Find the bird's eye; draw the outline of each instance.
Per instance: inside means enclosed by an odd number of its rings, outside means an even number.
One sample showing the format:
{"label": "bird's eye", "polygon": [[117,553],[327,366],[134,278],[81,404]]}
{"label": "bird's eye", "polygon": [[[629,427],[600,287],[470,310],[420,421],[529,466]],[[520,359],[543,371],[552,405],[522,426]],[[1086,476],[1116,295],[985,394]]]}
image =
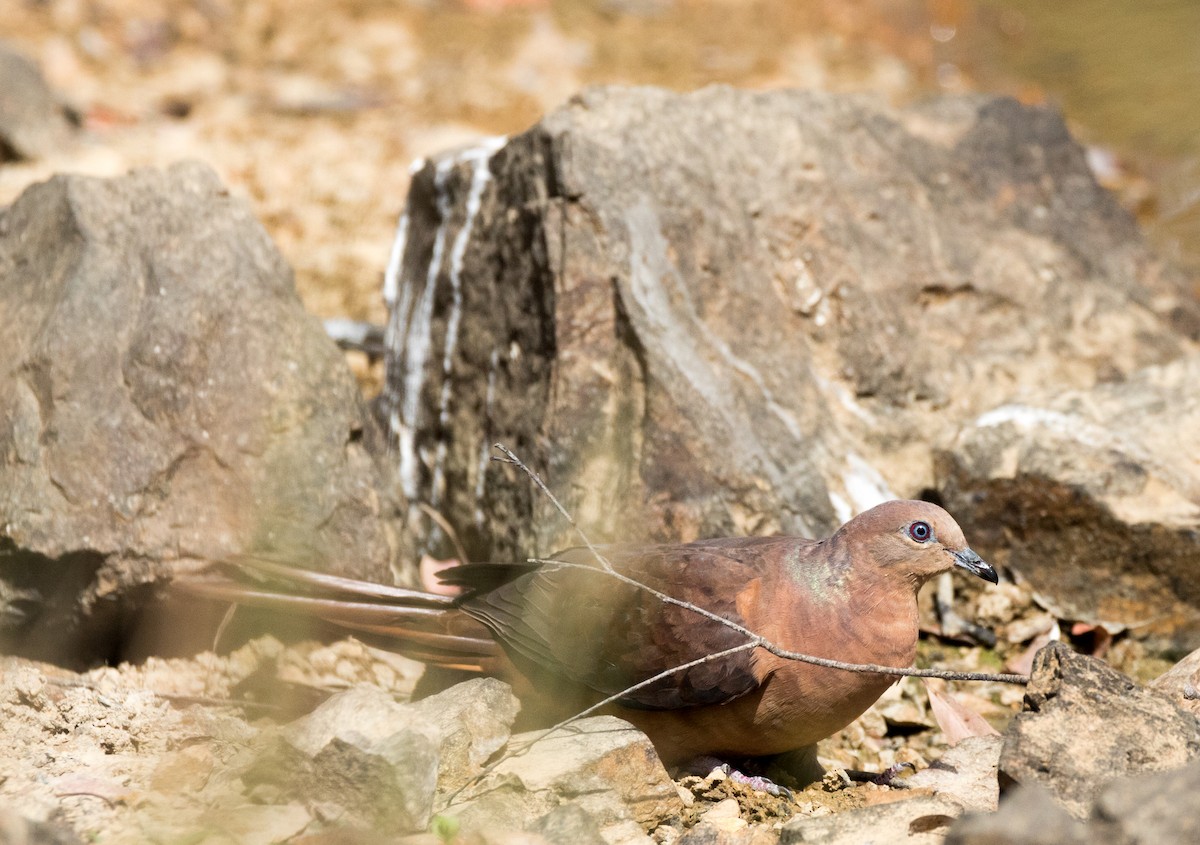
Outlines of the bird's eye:
{"label": "bird's eye", "polygon": [[933,532],[931,527],[926,521],[916,521],[908,527],[907,532],[912,539],[918,542],[923,543],[929,542],[933,536]]}

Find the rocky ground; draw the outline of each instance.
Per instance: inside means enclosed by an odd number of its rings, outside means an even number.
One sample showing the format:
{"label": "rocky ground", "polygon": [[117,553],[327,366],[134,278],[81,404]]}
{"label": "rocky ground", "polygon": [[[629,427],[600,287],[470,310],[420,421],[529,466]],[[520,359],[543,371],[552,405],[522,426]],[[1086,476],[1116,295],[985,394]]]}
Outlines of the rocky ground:
{"label": "rocky ground", "polygon": [[[225,655],[149,661],[77,674],[16,658],[5,659],[0,690],[6,752],[0,768],[10,841],[297,842],[621,842],[695,843],[854,842],[871,835],[904,842],[939,842],[963,812],[994,812],[1000,783],[1009,777],[1040,786],[1071,809],[1070,815],[1041,793],[1022,794],[1046,820],[1093,842],[1125,842],[1118,836],[1087,839],[1074,818],[1096,817],[1092,831],[1134,824],[1129,815],[1092,811],[1093,801],[1128,802],[1124,793],[1155,782],[1144,778],[1097,798],[1104,783],[1124,775],[1177,768],[1200,753],[1200,722],[1180,705],[1195,710],[1195,659],[1151,692],[1096,661],[1065,650],[1043,654],[1022,710],[1022,688],[959,683],[927,692],[914,678],[899,684],[860,720],[820,746],[827,777],[789,797],[775,797],[734,782],[719,770],[705,776],[679,773],[670,781],[643,736],[606,717],[594,717],[529,747],[530,735],[509,735],[517,703],[498,681],[471,681],[416,704],[406,704],[421,666],[355,642],[283,644],[267,636]],[[992,651],[929,640],[920,661],[964,669],[998,664],[1004,651],[1023,661],[1020,645]],[[850,782],[844,768],[881,771],[897,762],[912,764],[888,785]],[[931,711],[930,695],[967,713],[982,713],[1000,732]],[[1158,818],[1154,836],[1138,842],[1165,842],[1194,822],[1185,814],[1174,822]],[[989,817],[976,816],[953,835],[973,843]],[[1195,777],[1193,765],[1164,788],[1184,795]],[[1035,615],[1028,607],[1008,624],[1026,625]],[[396,833],[424,829],[433,833],[396,839]]]}

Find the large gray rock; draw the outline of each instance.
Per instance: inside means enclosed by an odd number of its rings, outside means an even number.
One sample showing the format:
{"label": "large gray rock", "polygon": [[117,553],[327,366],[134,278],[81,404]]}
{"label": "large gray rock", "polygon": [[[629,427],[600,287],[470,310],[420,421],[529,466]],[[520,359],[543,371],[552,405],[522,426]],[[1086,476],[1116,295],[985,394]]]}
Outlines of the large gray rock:
{"label": "large gray rock", "polygon": [[408,705],[396,703],[386,692],[372,687],[357,687],[326,700],[316,711],[288,725],[278,737],[270,738],[263,753],[240,777],[250,787],[270,786],[282,792],[269,794],[274,804],[284,798],[325,805],[325,814],[399,832],[423,831],[432,817],[443,729]]}
{"label": "large gray rock", "polygon": [[1089,821],[1090,842],[1112,843],[1116,845],[1171,845],[1188,842],[1200,842],[1200,804],[1195,800],[1200,791],[1200,759],[1180,769],[1118,780],[1106,786],[1095,802]]}
{"label": "large gray rock", "polygon": [[541,739],[543,730],[514,735],[505,754],[483,780],[466,789],[446,811],[459,817],[467,831],[494,828],[523,829],[537,827],[538,821],[565,803],[574,804],[586,812],[601,829],[627,819],[649,827],[680,814],[683,806],[677,790],[646,736],[622,720],[608,715],[579,720]]}
{"label": "large gray rock", "polygon": [[955,822],[945,838],[945,845],[1100,845],[1095,840],[1088,837],[1084,825],[1067,813],[1051,796],[1048,791],[1035,785],[1021,785],[1007,794],[996,813],[969,813]]}
{"label": "large gray rock", "polygon": [[1053,643],[1037,653],[1022,712],[1015,717],[1006,733],[999,768],[1002,783],[1035,784],[1044,788],[1076,818],[1086,818],[1102,785],[1116,777],[1176,769],[1200,757],[1200,720],[1159,693],[1140,686],[1098,659],[1077,654],[1061,643]]}
{"label": "large gray rock", "polygon": [[95,628],[132,586],[149,583],[173,569],[240,552],[258,552],[365,576],[386,578],[396,554],[385,475],[365,447],[373,428],[346,362],[296,296],[290,271],[246,203],[231,196],[208,167],[192,163],[110,179],[62,175],[27,189],[11,207],[0,211],[0,495],[4,647],[67,655],[77,661],[112,653],[115,645]]}
{"label": "large gray rock", "polygon": [[1063,618],[1100,622],[1115,630],[1136,624],[1143,632],[1176,633],[1184,647],[1200,647],[1200,463],[1187,458],[1200,452],[1200,355],[1192,355],[1133,373],[1125,380],[1084,390],[1042,389],[1028,392],[975,418],[939,457],[939,489],[958,518],[971,526],[972,543],[987,550],[992,563],[1011,567],[1026,578],[1041,600]]}
{"label": "large gray rock", "polygon": [[1047,791],[1037,786],[1023,785],[1006,795],[997,814],[970,814],[955,822],[946,838],[946,845],[1113,845],[1175,845],[1200,841],[1200,808],[1195,799],[1200,783],[1200,761],[1195,761],[1184,768],[1114,780],[1099,791],[1085,824],[1073,818],[1058,805]]}
{"label": "large gray rock", "polygon": [[[404,491],[445,515],[476,556],[511,557],[573,541],[547,501],[520,475],[488,461],[490,444],[501,440],[538,469],[594,538],[680,537],[782,530],[816,535],[880,499],[918,494],[934,485],[933,451],[952,442],[960,425],[1005,401],[1022,384],[1085,388],[1194,348],[1178,330],[1197,307],[1178,293],[1180,283],[1147,253],[1133,222],[1095,182],[1058,114],[1000,98],[955,98],[894,112],[863,99],[812,92],[746,92],[716,87],[681,96],[652,88],[588,90],[519,137],[435,159],[415,175],[388,277],[390,359],[383,409],[391,424]],[[448,550],[435,528],[414,510],[414,522],[427,548]]]}

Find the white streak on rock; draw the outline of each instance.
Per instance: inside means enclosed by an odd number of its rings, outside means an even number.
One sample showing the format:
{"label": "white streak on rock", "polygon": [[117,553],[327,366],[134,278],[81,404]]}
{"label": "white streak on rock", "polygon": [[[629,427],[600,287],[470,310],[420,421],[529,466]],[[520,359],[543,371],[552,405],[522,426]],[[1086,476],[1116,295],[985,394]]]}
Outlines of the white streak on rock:
{"label": "white streak on rock", "polygon": [[803,429],[793,414],[778,402],[758,371],[740,356],[700,318],[698,311],[669,256],[668,244],[662,234],[660,221],[650,203],[644,199],[626,213],[631,243],[630,289],[640,305],[645,319],[657,324],[656,332],[664,339],[664,347],[676,351],[671,359],[695,391],[702,396],[709,407],[720,412],[728,427],[735,431],[741,428],[742,420],[732,401],[728,382],[709,361],[698,341],[702,341],[717,352],[725,364],[750,381],[760,393],[767,408],[784,426],[792,437],[800,441],[805,439]]}
{"label": "white streak on rock", "polygon": [[1007,404],[985,413],[976,419],[975,425],[978,429],[1010,424],[1024,430],[1041,429],[1094,448],[1107,448],[1113,445],[1114,438],[1111,432],[1082,418],[1047,409],[1019,404]]}
{"label": "white streak on rock", "polygon": [[814,372],[813,377],[819,388],[827,395],[832,395],[840,405],[861,421],[871,425],[877,424],[877,419],[857,401],[849,389],[837,382],[829,380]]}
{"label": "white streak on rock", "polygon": [[857,453],[849,452],[846,458],[847,465],[842,478],[847,493],[856,513],[861,513],[886,501],[894,500],[896,496],[880,473]]}
{"label": "white streak on rock", "polygon": [[[412,308],[413,314],[408,324],[404,342],[404,390],[400,409],[399,450],[401,487],[406,497],[416,501],[419,491],[419,464],[415,446],[415,436],[420,406],[420,395],[425,379],[425,369],[431,348],[432,316],[436,289],[445,250],[446,233],[451,209],[445,187],[446,178],[454,164],[454,159],[448,157],[437,163],[435,170],[435,194],[440,223],[435,235],[432,253],[426,275],[425,284]],[[402,299],[409,300],[411,286],[405,285]],[[406,300],[398,312],[402,317],[407,307]]]}
{"label": "white streak on rock", "polygon": [[855,514],[853,509],[848,501],[836,492],[830,491],[829,498],[839,523],[844,523],[852,519]]}
{"label": "white streak on rock", "polygon": [[490,464],[491,450],[491,425],[499,358],[499,349],[493,349],[490,356],[486,390],[484,416],[485,432],[481,440],[474,495],[475,504],[474,513],[474,522],[479,527],[484,527],[485,515],[480,504],[484,495],[486,472]]}
{"label": "white streak on rock", "polygon": [[407,243],[408,219],[407,212],[403,212],[399,218],[391,250],[385,271],[383,291],[383,299],[389,311],[394,308],[400,291],[403,258]]}
{"label": "white streak on rock", "polygon": [[[466,163],[472,165],[472,178],[465,204],[465,216],[450,251],[449,279],[452,293],[452,301],[446,324],[446,334],[443,352],[443,378],[439,401],[439,423],[443,431],[448,428],[451,392],[450,376],[458,340],[462,316],[462,273],[463,263],[475,221],[481,208],[483,194],[491,177],[490,160],[507,143],[507,137],[500,136],[486,139],[477,146],[464,151],[453,159],[453,164]],[[430,496],[430,506],[437,507],[444,494],[444,467],[448,443],[442,436],[437,443]],[[442,201],[443,190],[439,188],[439,206]]]}

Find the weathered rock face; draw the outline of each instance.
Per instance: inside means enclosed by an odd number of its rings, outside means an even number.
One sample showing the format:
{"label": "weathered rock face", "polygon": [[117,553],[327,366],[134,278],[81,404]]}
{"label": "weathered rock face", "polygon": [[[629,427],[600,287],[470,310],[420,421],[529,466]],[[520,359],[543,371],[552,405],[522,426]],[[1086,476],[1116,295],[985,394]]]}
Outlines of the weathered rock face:
{"label": "weathered rock face", "polygon": [[1200,640],[1200,464],[1192,457],[1200,452],[1200,356],[1190,355],[1165,365],[1146,368],[1117,383],[1099,385],[1087,390],[1037,390],[984,413],[966,426],[957,441],[938,456],[939,482],[947,506],[973,527],[972,542],[995,551],[993,562],[1018,570],[1060,617],[1107,623],[1110,627],[1155,625],[1179,630],[1193,648]]}
{"label": "weathered rock face", "polygon": [[955,823],[945,840],[946,845],[1144,845],[1170,845],[1196,841],[1200,835],[1200,809],[1196,808],[1195,796],[1200,784],[1200,760],[1179,769],[1115,780],[1103,787],[1092,804],[1086,825],[1074,819],[1053,800],[1048,792],[1036,786],[1021,786],[1005,798],[998,813],[990,815],[970,814]]}
{"label": "weathered rock face", "polygon": [[112,181],[63,175],[31,188],[0,214],[0,547],[6,649],[17,647],[84,660],[113,646],[81,612],[104,617],[131,586],[150,582],[172,568],[244,551],[275,554],[369,577],[386,577],[395,552],[379,467],[364,447],[372,426],[343,358],[296,298],[290,272],[246,204],[229,196],[210,169],[185,163],[163,172],[141,171]]}
{"label": "weathered rock face", "polygon": [[678,792],[646,736],[622,720],[607,715],[579,720],[568,728],[545,736],[543,730],[513,736],[508,750],[518,752],[499,760],[483,779],[460,794],[445,812],[460,817],[466,826],[524,829],[568,802],[584,810],[602,827],[627,819],[649,827],[680,812],[682,806]]}
{"label": "weathered rock face", "polygon": [[1076,817],[1085,818],[1105,782],[1121,776],[1177,769],[1200,758],[1200,721],[1156,691],[1143,688],[1099,660],[1076,654],[1060,642],[1040,650],[1026,694],[1024,711],[1016,717],[1006,734],[1000,760],[1002,783],[1032,783],[1048,789],[1057,801]]}
{"label": "weathered rock face", "polygon": [[[682,96],[653,89],[599,89],[583,94],[518,138],[432,161],[416,174],[389,274],[391,367],[384,408],[392,427],[407,495],[444,513],[474,556],[513,556],[548,550],[569,538],[562,524],[524,478],[487,461],[491,442],[502,441],[539,469],[592,536],[624,539],[776,531],[818,534],[880,499],[915,495],[935,485],[932,452],[951,443],[960,425],[1005,401],[1023,384],[1086,388],[1193,349],[1180,330],[1195,308],[1175,294],[1176,282],[1147,254],[1132,222],[1094,181],[1058,116],[1001,99],[961,98],[894,113],[854,98],[807,92],[755,93],[713,88]],[[425,528],[431,548],[441,542],[437,530]]]}

